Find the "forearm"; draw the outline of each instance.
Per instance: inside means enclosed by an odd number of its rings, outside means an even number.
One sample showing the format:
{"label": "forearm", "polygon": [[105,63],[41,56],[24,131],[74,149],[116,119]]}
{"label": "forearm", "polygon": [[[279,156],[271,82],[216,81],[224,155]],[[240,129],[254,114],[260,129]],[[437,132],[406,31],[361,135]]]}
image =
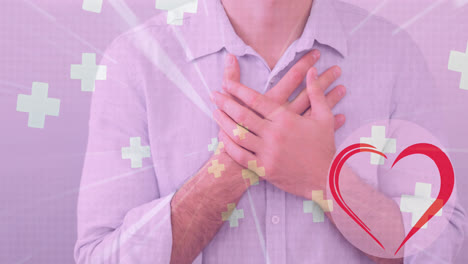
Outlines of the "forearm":
{"label": "forearm", "polygon": [[[349,206],[356,214],[372,231],[372,232],[387,249],[386,251],[390,251],[394,252],[396,248],[405,236],[404,226],[399,208],[396,202],[365,182],[348,167],[344,166],[341,173],[340,188],[343,198]],[[333,214],[326,213],[330,220],[336,225],[336,220],[342,223],[347,222],[339,226],[340,232],[345,232],[349,235],[354,236],[355,241],[369,241],[369,237],[362,229],[359,225],[351,221],[349,217],[339,206],[333,208]],[[383,264],[392,263],[403,263],[403,258],[381,258],[363,252],[370,258],[377,263]]]}
{"label": "forearm", "polygon": [[[173,197],[171,204],[171,215],[173,242],[171,259],[171,263],[191,263],[203,249],[212,239],[223,223],[222,217],[222,213],[227,211],[227,205],[230,203],[237,203],[248,187],[244,182],[241,176],[241,167],[229,157],[226,153],[223,152],[218,155],[213,156],[198,173],[180,188]],[[225,170],[221,172],[221,177],[215,177],[213,173],[208,173],[208,168],[212,166],[212,160],[217,160],[219,164],[223,164]]]}

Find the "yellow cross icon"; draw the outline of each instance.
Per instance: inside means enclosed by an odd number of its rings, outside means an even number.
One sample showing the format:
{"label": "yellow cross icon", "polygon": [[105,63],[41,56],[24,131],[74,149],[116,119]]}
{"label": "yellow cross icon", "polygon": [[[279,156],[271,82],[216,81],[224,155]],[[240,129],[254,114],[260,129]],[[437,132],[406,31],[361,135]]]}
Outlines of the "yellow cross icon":
{"label": "yellow cross icon", "polygon": [[213,160],[212,163],[212,167],[211,165],[208,169],[208,171],[211,175],[212,172],[214,174],[215,178],[217,178],[221,177],[221,172],[225,170],[225,166],[222,164],[218,163],[218,160]]}
{"label": "yellow cross icon", "polygon": [[235,136],[239,136],[240,140],[245,139],[245,135],[249,132],[247,127],[242,126],[242,124],[236,124],[237,128],[233,130],[234,137]]}
{"label": "yellow cross icon", "polygon": [[251,185],[255,185],[258,184],[259,180],[259,176],[261,177],[265,176],[265,171],[264,167],[257,167],[257,162],[254,160],[252,160],[248,162],[248,169],[243,169],[242,171],[242,175],[243,179],[249,179]]}

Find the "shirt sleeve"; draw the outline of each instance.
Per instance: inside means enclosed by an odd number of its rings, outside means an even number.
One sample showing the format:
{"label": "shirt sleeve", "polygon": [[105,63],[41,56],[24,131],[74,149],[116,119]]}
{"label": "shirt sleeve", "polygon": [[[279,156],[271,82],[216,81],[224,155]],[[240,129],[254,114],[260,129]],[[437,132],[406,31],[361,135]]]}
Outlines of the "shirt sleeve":
{"label": "shirt sleeve", "polygon": [[116,39],[106,51],[100,64],[106,67],[106,80],[96,80],[95,90],[92,94],[87,150],[82,175],[77,208],[77,239],[74,251],[75,260],[78,264],[101,263],[169,263],[172,249],[172,235],[170,202],[174,193],[162,195],[159,189],[150,148],[151,144],[148,136],[145,91],[138,77],[138,54],[132,51],[133,44],[124,35]]}
{"label": "shirt sleeve", "polygon": [[[440,111],[447,105],[442,96],[443,89],[438,89],[434,79],[419,48],[406,32],[402,32],[395,48],[399,50],[399,60],[396,64],[398,68],[391,99],[390,122],[395,119],[408,121],[421,127],[430,132],[442,146],[447,146],[448,142],[444,132],[446,128],[444,120],[444,111]],[[406,257],[404,262],[413,264],[426,263],[431,263],[436,260],[447,263],[452,263],[462,244],[464,236],[465,211],[456,200],[456,179],[455,186],[451,197],[445,206],[450,209],[451,214],[442,214],[442,218],[445,222],[444,229],[433,242],[420,248],[419,253]],[[421,176],[414,170],[404,175],[379,175],[379,187],[399,204],[403,194],[415,194],[415,179],[424,179],[425,175]],[[402,133],[405,129],[395,127],[391,130],[395,133]],[[403,179],[403,184],[396,184],[391,180],[396,178]],[[406,235],[412,226],[405,223]],[[437,182],[433,187],[438,189],[441,184]],[[426,233],[429,228],[421,231]]]}

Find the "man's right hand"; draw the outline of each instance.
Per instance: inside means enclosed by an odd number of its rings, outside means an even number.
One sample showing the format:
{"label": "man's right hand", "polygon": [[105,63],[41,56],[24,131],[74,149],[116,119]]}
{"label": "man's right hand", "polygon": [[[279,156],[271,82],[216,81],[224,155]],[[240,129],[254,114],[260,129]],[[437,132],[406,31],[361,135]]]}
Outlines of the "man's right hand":
{"label": "man's right hand", "polygon": [[[291,95],[303,81],[305,78],[308,70],[313,67],[320,57],[320,52],[317,50],[312,50],[302,57],[286,74],[278,83],[278,84],[265,93],[265,96],[274,102],[280,105],[286,106],[287,109],[297,114],[301,114],[310,111],[310,103],[306,88],[302,90],[297,97],[290,101],[287,100]],[[223,83],[227,80],[231,80],[236,82],[240,82],[240,69],[239,64],[235,56],[229,53],[226,57],[225,67],[223,77]],[[326,95],[326,100],[329,106],[334,106],[341,100],[341,96],[337,93],[332,91]],[[335,131],[339,129],[344,123],[344,119],[338,114],[335,118]],[[225,95],[230,97],[242,104],[244,104],[229,94]],[[230,151],[236,151],[234,148]],[[226,150],[219,149],[223,152]],[[264,179],[261,176],[260,179]]]}

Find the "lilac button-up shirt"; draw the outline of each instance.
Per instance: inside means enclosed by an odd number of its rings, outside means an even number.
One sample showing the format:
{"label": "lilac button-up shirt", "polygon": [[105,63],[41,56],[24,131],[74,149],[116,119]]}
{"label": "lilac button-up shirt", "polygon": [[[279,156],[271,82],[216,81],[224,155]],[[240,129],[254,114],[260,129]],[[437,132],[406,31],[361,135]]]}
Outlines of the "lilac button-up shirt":
{"label": "lilac button-up shirt", "polygon": [[[262,93],[272,88],[302,56],[313,48],[319,49],[322,55],[316,66],[319,72],[338,64],[344,72],[338,82],[347,86],[347,95],[332,111],[346,114],[346,124],[335,134],[337,145],[344,141],[347,135],[364,124],[377,120],[399,118],[418,123],[437,135],[440,118],[424,109],[437,103],[437,97],[422,55],[415,44],[405,32],[392,36],[395,26],[379,18],[372,17],[356,31],[352,29],[367,17],[367,12],[348,4],[330,0],[315,0],[303,34],[289,46],[272,70],[261,56],[237,36],[219,0],[200,0],[197,13],[185,14],[181,25],[168,25],[165,14],[158,15],[142,25],[118,37],[109,47],[100,64],[107,66],[107,80],[97,82],[92,101],[89,129],[88,153],[85,160],[78,206],[78,238],[75,249],[76,263],[166,263],[170,261],[172,242],[170,201],[175,192],[206,163],[213,154],[209,146],[218,135],[219,128],[210,115],[215,107],[208,98],[211,91],[220,90],[226,53],[237,55],[240,65],[242,83]],[[242,211],[236,223],[225,222],[213,239],[196,259],[194,263],[372,263],[370,259],[345,239],[327,217],[321,221],[312,221],[312,215],[304,210],[304,199],[285,192],[262,180],[258,185],[251,186],[235,207]],[[404,260],[413,263],[428,263],[433,256],[450,261],[460,244],[463,236],[460,228],[464,213],[456,206],[444,233],[430,248],[431,255],[419,254]],[[406,191],[412,193],[414,185],[402,190],[397,189],[387,190],[375,178],[367,181],[393,198],[398,198]]]}

